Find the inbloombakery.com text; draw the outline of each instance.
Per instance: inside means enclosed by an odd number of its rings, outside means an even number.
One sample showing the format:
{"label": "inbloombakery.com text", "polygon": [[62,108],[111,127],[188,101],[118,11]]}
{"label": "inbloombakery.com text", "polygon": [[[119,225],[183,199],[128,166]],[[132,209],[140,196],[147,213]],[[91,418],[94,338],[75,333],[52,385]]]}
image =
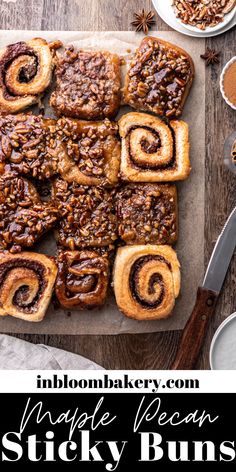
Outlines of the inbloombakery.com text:
{"label": "inbloombakery.com text", "polygon": [[60,375],[55,374],[50,377],[44,377],[41,375],[37,375],[36,382],[37,389],[64,389],[83,390],[87,389],[96,390],[111,390],[115,389],[120,390],[129,390],[133,391],[138,389],[143,390],[143,389],[148,390],[152,393],[156,393],[162,389],[199,389],[200,387],[198,379],[169,379],[165,380],[156,378],[133,378],[126,373],[118,378],[111,378],[108,374],[104,374],[101,378],[71,378],[68,374]]}

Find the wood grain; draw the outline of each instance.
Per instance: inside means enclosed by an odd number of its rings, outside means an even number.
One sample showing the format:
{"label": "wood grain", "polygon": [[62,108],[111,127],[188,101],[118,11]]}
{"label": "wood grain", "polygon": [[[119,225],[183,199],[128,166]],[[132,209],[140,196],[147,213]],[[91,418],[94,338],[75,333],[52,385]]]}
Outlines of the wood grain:
{"label": "wood grain", "polygon": [[[219,74],[224,63],[235,54],[235,44],[236,34],[234,29],[224,35],[207,40],[207,45],[221,51],[221,65],[208,68],[206,78],[206,152],[205,213],[205,262],[207,263],[215,241],[229,213],[235,204],[236,186],[236,180],[223,165],[222,149],[225,138],[236,128],[236,113],[228,107],[222,100],[219,89]],[[129,30],[133,12],[142,8],[152,9],[152,0],[17,0],[13,1],[0,1],[0,29],[59,30]],[[169,332],[144,335],[99,336],[54,336],[18,335],[18,337],[35,343],[43,343],[87,356],[108,369],[169,369],[174,358],[180,338],[180,332]],[[216,312],[216,316],[212,319],[198,367],[204,369],[209,367],[208,361],[209,345],[213,334],[219,323],[235,309],[234,292],[236,278],[235,259],[227,276],[224,290],[220,298]],[[157,17],[157,27],[161,30],[169,30],[168,26]]]}

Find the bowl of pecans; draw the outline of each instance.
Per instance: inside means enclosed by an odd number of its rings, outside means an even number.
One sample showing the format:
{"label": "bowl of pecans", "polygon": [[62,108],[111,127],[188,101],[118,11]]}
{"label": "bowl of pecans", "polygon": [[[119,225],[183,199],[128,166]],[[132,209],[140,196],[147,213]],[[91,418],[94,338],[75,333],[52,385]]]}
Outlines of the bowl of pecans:
{"label": "bowl of pecans", "polygon": [[184,25],[188,30],[200,33],[215,32],[226,26],[233,18],[236,12],[236,0],[172,0],[172,7],[176,16],[177,21]]}

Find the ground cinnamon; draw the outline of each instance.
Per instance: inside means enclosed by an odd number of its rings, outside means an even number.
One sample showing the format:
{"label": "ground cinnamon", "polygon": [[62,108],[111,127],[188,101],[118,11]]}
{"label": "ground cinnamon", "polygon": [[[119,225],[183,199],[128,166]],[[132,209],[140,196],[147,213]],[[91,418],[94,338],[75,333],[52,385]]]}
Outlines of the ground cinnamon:
{"label": "ground cinnamon", "polygon": [[225,74],[224,75],[224,91],[226,96],[231,103],[236,106],[236,62],[233,62],[226,70]]}

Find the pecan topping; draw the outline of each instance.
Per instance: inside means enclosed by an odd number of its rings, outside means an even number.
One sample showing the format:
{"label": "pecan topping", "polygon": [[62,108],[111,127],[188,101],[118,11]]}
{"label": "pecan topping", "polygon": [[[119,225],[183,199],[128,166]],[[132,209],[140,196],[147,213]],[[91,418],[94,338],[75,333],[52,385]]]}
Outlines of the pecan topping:
{"label": "pecan topping", "polygon": [[5,163],[10,165],[10,169],[17,172],[18,174],[25,175],[42,180],[43,179],[49,178],[57,172],[57,153],[53,154],[53,150],[56,146],[56,136],[51,133],[55,120],[43,119],[41,115],[37,116],[30,114],[20,114],[18,115],[0,115],[0,163]]}
{"label": "pecan topping", "polygon": [[50,103],[55,109],[58,115],[62,115],[87,119],[98,119],[107,117],[110,118],[116,115],[120,101],[120,61],[119,57],[106,51],[90,52],[81,50],[77,51],[72,47],[68,47],[63,54],[57,57],[56,74],[56,88],[51,97]]}
{"label": "pecan topping", "polygon": [[106,119],[101,122],[90,122],[77,120],[63,117],[58,120],[55,130],[56,135],[59,142],[63,143],[64,148],[64,152],[58,152],[58,170],[63,179],[69,182],[76,182],[85,185],[99,185],[103,184],[114,185],[117,183],[120,164],[120,143],[117,136],[118,132],[118,128],[117,124]]}
{"label": "pecan topping", "polygon": [[73,251],[77,247],[98,247],[107,246],[113,243],[117,238],[117,221],[114,206],[114,190],[110,191],[99,187],[95,187],[81,186],[74,183],[70,184],[58,178],[53,185],[53,193],[55,200],[58,205],[59,211],[62,218],[59,224],[58,237],[59,244]]}
{"label": "pecan topping", "polygon": [[130,64],[129,70],[127,74],[124,92],[124,101],[132,107],[141,110],[151,111],[161,116],[174,117],[178,116],[182,113],[182,109],[193,79],[194,67],[191,59],[185,51],[157,38],[147,37],[142,42]]}
{"label": "pecan topping", "polygon": [[147,184],[139,185],[131,184],[122,188],[118,193],[116,199],[116,206],[119,224],[119,236],[128,244],[144,244],[148,243],[161,244],[173,244],[177,239],[178,228],[177,227],[177,201],[176,186],[167,184]]}
{"label": "pecan topping", "polygon": [[224,15],[230,12],[234,8],[236,4],[236,0],[172,0],[175,8],[176,16],[181,19],[183,23],[195,26],[201,30],[205,30],[207,26],[208,27],[213,27],[215,26],[224,20]]}
{"label": "pecan topping", "polygon": [[10,249],[10,252],[19,252],[24,247],[30,247],[46,232],[54,226],[58,218],[58,209],[51,203],[41,202],[40,198],[36,190],[32,184],[23,178],[4,175],[0,180],[0,249]]}
{"label": "pecan topping", "polygon": [[104,184],[113,185],[117,183],[120,164],[120,143],[117,136],[118,132],[117,124],[106,119],[101,122],[87,122],[63,117],[58,120],[46,119],[41,116],[35,116],[31,114],[0,116],[0,162],[9,170],[40,180],[48,179],[60,172],[64,180],[71,181],[86,185],[97,185]]}

